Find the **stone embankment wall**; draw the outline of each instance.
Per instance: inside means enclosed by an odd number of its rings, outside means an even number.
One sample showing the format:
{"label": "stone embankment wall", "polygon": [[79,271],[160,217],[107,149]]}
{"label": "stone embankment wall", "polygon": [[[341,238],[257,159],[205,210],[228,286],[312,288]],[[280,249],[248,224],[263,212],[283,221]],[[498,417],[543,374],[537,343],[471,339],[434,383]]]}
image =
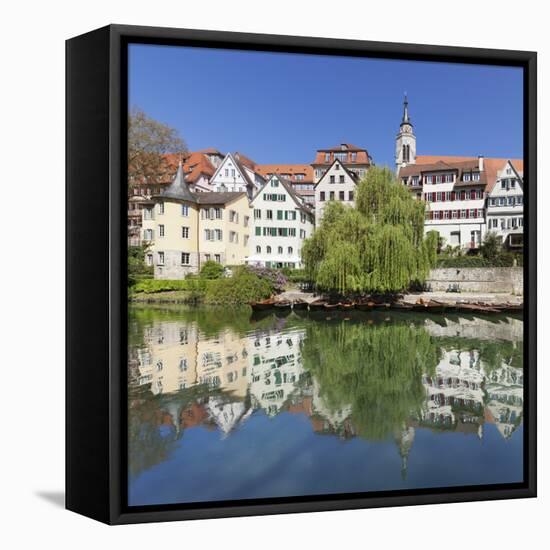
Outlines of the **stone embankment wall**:
{"label": "stone embankment wall", "polygon": [[501,293],[507,293],[517,295],[523,295],[523,267],[502,267],[500,268],[443,268],[433,269],[430,274],[426,284],[431,285],[431,290],[435,292],[446,291],[450,285],[459,284],[461,291],[466,292]]}

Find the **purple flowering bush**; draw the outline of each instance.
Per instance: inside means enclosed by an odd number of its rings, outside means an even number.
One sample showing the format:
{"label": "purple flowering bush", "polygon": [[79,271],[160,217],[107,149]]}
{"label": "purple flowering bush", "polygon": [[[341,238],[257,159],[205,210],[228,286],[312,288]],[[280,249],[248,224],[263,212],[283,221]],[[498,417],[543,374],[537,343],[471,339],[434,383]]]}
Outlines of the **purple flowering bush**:
{"label": "purple flowering bush", "polygon": [[278,293],[282,292],[285,288],[288,282],[288,278],[279,270],[271,268],[260,266],[247,266],[249,271],[257,276],[261,279],[268,281],[274,292]]}

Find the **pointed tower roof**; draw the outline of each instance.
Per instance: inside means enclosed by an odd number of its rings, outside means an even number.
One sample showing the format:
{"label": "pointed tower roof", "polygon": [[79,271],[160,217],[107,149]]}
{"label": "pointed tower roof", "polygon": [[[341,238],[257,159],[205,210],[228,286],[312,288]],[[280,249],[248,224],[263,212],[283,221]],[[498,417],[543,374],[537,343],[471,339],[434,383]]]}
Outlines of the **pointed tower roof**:
{"label": "pointed tower roof", "polygon": [[405,91],[404,98],[404,102],[403,115],[401,125],[408,124],[412,126],[412,124],[409,117],[408,108],[408,99],[407,94]]}
{"label": "pointed tower roof", "polygon": [[165,189],[161,195],[161,197],[195,202],[195,199],[190,191],[184,175],[182,162],[180,159],[176,174],[171,184]]}

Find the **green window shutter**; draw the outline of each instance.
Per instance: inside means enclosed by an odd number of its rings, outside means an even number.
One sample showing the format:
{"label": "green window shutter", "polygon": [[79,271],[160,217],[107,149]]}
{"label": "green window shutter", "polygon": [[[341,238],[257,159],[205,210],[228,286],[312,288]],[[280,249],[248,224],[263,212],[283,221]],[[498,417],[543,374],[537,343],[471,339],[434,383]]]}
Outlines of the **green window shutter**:
{"label": "green window shutter", "polygon": [[277,210],[277,218],[278,220],[282,220],[283,218],[283,211],[279,210]]}

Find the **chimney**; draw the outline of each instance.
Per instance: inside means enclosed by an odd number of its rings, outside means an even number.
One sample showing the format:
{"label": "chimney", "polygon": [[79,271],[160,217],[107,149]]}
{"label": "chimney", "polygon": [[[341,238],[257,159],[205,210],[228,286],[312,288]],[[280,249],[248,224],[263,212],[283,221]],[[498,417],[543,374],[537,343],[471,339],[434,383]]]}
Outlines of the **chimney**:
{"label": "chimney", "polygon": [[482,172],[484,169],[484,157],[483,155],[479,155],[478,158],[479,171]]}

